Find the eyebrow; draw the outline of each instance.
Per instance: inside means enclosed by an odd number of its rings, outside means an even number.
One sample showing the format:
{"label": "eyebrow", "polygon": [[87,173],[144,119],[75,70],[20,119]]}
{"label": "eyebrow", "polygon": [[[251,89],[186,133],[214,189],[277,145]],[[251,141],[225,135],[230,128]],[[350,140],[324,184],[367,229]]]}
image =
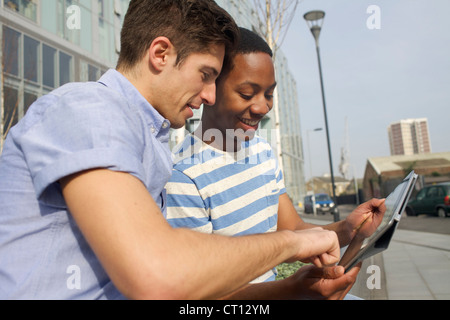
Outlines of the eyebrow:
{"label": "eyebrow", "polygon": [[[249,85],[255,89],[261,89],[261,86],[260,85],[253,82],[247,81],[244,82],[238,85],[240,87],[245,85]],[[269,90],[275,88],[277,86],[277,82],[275,82],[267,89]]]}
{"label": "eyebrow", "polygon": [[216,68],[209,66],[205,65],[200,69],[203,70],[207,70],[213,74],[213,75],[217,77],[219,75],[219,71],[215,69]]}

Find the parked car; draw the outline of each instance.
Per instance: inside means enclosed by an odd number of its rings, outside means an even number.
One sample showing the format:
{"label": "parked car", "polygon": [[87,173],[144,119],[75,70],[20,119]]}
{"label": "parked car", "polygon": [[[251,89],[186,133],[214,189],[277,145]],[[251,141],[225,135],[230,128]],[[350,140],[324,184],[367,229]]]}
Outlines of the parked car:
{"label": "parked car", "polygon": [[447,217],[450,213],[450,182],[448,183],[442,183],[422,188],[414,198],[409,201],[405,210],[407,215],[412,216],[420,214],[434,214],[440,217]]}
{"label": "parked car", "polygon": [[[334,202],[328,194],[320,193],[319,194],[315,194],[315,203],[316,211],[323,214],[328,213],[334,214],[336,212],[337,208]],[[313,213],[313,206],[312,195],[309,195],[304,198],[304,207],[305,213]]]}

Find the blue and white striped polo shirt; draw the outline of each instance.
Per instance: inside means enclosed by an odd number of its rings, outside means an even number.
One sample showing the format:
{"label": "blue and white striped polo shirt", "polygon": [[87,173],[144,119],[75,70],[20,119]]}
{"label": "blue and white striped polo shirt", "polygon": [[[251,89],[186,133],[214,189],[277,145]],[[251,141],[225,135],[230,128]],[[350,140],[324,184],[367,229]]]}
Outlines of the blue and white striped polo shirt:
{"label": "blue and white striped polo shirt", "polygon": [[[234,236],[271,232],[277,231],[277,222],[278,200],[280,195],[286,192],[282,174],[269,143],[258,136],[249,141],[243,142],[241,149],[237,152],[225,152],[214,148],[205,143],[195,136],[188,135],[183,142],[174,149],[175,162],[172,177],[166,186],[167,194],[167,220],[174,227],[186,227],[200,232]],[[275,279],[275,273],[271,270],[253,282],[261,282]]]}

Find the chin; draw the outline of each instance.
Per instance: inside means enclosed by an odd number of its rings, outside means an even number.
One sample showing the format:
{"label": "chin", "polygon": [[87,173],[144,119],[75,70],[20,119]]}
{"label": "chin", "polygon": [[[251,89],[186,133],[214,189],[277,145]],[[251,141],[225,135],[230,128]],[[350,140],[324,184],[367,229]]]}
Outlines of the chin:
{"label": "chin", "polygon": [[256,131],[246,131],[245,133],[241,134],[236,134],[236,139],[241,142],[246,141],[252,140],[255,136]]}
{"label": "chin", "polygon": [[184,127],[185,125],[185,123],[179,124],[175,123],[171,123],[171,124],[170,128],[175,129],[180,129]]}

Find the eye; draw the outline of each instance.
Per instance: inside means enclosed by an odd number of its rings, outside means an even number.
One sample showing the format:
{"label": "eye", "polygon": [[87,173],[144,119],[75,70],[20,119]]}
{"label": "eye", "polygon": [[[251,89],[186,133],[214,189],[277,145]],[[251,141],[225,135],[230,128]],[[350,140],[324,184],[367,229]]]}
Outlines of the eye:
{"label": "eye", "polygon": [[253,97],[253,95],[248,95],[241,93],[238,94],[243,98],[243,99],[248,101],[252,99]]}
{"label": "eye", "polygon": [[274,94],[267,94],[265,95],[266,99],[271,100],[272,100],[274,96],[272,95]]}
{"label": "eye", "polygon": [[206,72],[202,72],[203,76],[202,75],[203,81],[204,81],[206,82],[210,80],[211,76],[210,74]]}

